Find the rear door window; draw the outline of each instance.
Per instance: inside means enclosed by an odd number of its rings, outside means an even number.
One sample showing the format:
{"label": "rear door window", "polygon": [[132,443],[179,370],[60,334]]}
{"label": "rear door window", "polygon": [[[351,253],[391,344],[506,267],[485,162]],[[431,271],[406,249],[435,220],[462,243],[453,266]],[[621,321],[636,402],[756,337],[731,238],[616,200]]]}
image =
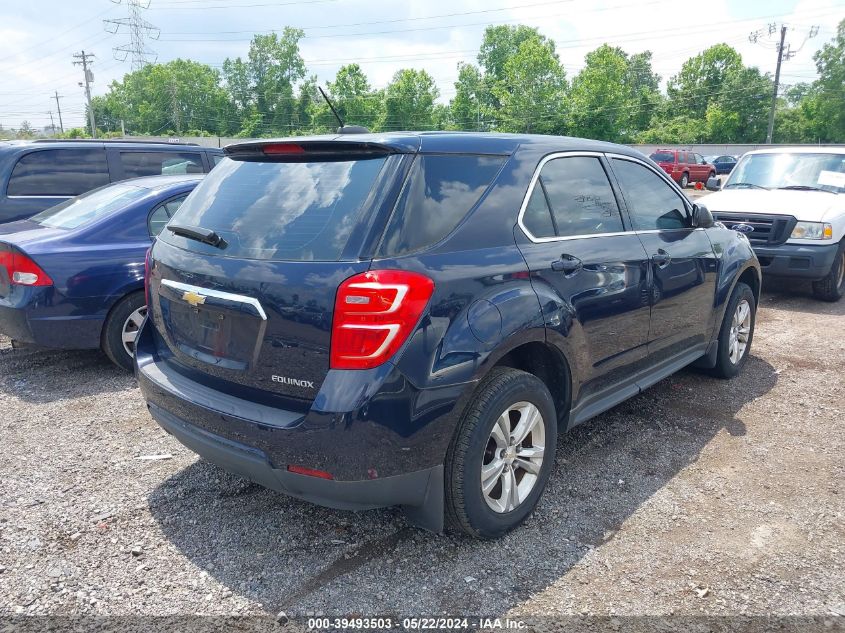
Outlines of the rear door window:
{"label": "rear door window", "polygon": [[621,186],[624,197],[632,217],[635,230],[666,230],[691,228],[687,208],[682,197],[671,185],[649,168],[636,162],[622,159],[612,159],[612,166]]}
{"label": "rear door window", "polygon": [[203,161],[201,153],[162,151],[132,151],[128,152],[120,151],[120,160],[123,166],[125,178],[130,178],[159,175],[170,175],[204,173]]}
{"label": "rear door window", "polygon": [[74,196],[109,183],[109,173],[104,149],[91,147],[76,149],[52,149],[30,152],[19,159],[12,172],[7,189],[7,196]]}
{"label": "rear door window", "polygon": [[160,204],[153,210],[148,219],[148,229],[151,237],[157,237],[169,220],[175,213],[187,197],[187,193]]}
{"label": "rear door window", "polygon": [[[551,160],[543,166],[526,210],[527,215],[533,203],[542,209],[543,198],[533,199],[538,190],[545,193],[545,202],[550,209],[557,237],[570,237],[620,232],[625,230],[619,208],[608,178],[599,158],[591,156],[571,156]],[[543,217],[538,209],[535,216]],[[543,237],[535,233],[533,237]],[[523,215],[523,224],[527,224]]]}
{"label": "rear door window", "polygon": [[212,170],[174,215],[174,223],[203,227],[214,231],[228,243],[224,250],[178,236],[165,229],[159,237],[164,241],[186,249],[214,255],[263,260],[314,261],[338,261],[388,158],[373,158],[324,162],[273,162],[225,160]]}
{"label": "rear door window", "polygon": [[424,154],[417,157],[387,227],[381,250],[384,256],[398,256],[424,249],[440,241],[453,231],[478,201],[490,185],[506,160],[504,156],[448,155]]}

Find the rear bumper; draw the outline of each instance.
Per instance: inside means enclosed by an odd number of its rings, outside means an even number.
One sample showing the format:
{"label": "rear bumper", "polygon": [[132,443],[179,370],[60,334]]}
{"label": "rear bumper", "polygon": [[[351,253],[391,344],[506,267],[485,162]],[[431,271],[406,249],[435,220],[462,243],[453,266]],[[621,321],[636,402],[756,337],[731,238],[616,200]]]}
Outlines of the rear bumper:
{"label": "rear bumper", "polygon": [[99,347],[103,321],[103,317],[53,316],[50,312],[60,312],[51,307],[54,303],[54,297],[50,295],[51,288],[38,288],[12,287],[11,293],[5,297],[0,297],[0,332],[15,341],[40,347],[63,349],[93,349]]}
{"label": "rear bumper", "polygon": [[421,527],[437,532],[443,529],[442,509],[443,501],[443,467],[439,466],[424,470],[380,479],[357,481],[335,481],[297,474],[274,467],[267,456],[261,451],[204,431],[153,404],[148,404],[149,412],[161,427],[188,448],[210,462],[228,471],[242,476],[271,489],[324,506],[345,510],[362,510],[399,505],[403,507],[411,519]]}
{"label": "rear bumper", "polygon": [[765,275],[785,277],[793,277],[817,280],[826,276],[830,270],[839,248],[839,243],[824,245],[812,246],[785,244],[770,247],[752,246],[760,262],[762,271]]}
{"label": "rear bumper", "polygon": [[[415,525],[437,532],[443,529],[443,463],[456,421],[455,397],[438,389],[420,396],[394,367],[378,380],[375,393],[362,399],[360,390],[347,379],[344,390],[355,398],[355,405],[341,411],[319,410],[320,395],[307,411],[294,411],[261,402],[261,398],[246,392],[240,397],[214,388],[162,357],[156,346],[155,329],[148,322],[142,329],[136,344],[136,374],[150,413],[160,426],[191,450],[228,471],[242,475],[266,487],[328,507],[357,510],[399,505]],[[331,473],[333,480],[301,475],[286,470],[292,464]],[[428,410],[415,415],[415,402],[423,402]],[[444,402],[441,407],[430,408],[439,395]]]}

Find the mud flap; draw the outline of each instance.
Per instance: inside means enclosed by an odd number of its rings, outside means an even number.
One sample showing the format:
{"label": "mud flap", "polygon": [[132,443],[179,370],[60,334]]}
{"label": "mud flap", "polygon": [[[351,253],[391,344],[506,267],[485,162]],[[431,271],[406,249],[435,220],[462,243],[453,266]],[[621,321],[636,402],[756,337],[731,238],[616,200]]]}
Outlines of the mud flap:
{"label": "mud flap", "polygon": [[407,520],[413,526],[439,534],[444,531],[444,502],[444,467],[440,465],[430,471],[424,499],[422,505],[405,505],[401,506]]}

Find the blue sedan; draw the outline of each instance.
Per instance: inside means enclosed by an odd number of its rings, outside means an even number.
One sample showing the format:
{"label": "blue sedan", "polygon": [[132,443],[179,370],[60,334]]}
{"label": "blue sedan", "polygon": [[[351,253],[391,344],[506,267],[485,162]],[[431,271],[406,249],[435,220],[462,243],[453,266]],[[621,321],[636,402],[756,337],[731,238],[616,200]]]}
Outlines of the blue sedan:
{"label": "blue sedan", "polygon": [[0,331],[15,342],[50,348],[77,349],[101,349],[118,366],[131,370],[136,335],[146,313],[144,290],[145,253],[172,215],[201,179],[201,175],[157,176],[124,181],[99,188],[55,206],[29,219],[0,225]]}

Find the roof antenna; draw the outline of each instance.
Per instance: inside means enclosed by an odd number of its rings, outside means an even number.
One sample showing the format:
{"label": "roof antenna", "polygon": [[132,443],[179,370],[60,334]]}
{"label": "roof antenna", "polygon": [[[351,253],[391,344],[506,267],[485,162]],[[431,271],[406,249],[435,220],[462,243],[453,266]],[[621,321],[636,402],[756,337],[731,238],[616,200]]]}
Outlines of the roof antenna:
{"label": "roof antenna", "polygon": [[337,130],[338,135],[339,134],[369,133],[369,131],[366,127],[353,125],[347,126],[339,115],[331,101],[322,88],[318,85],[318,89],[324,99],[330,108],[334,116],[337,120],[340,126]]}

